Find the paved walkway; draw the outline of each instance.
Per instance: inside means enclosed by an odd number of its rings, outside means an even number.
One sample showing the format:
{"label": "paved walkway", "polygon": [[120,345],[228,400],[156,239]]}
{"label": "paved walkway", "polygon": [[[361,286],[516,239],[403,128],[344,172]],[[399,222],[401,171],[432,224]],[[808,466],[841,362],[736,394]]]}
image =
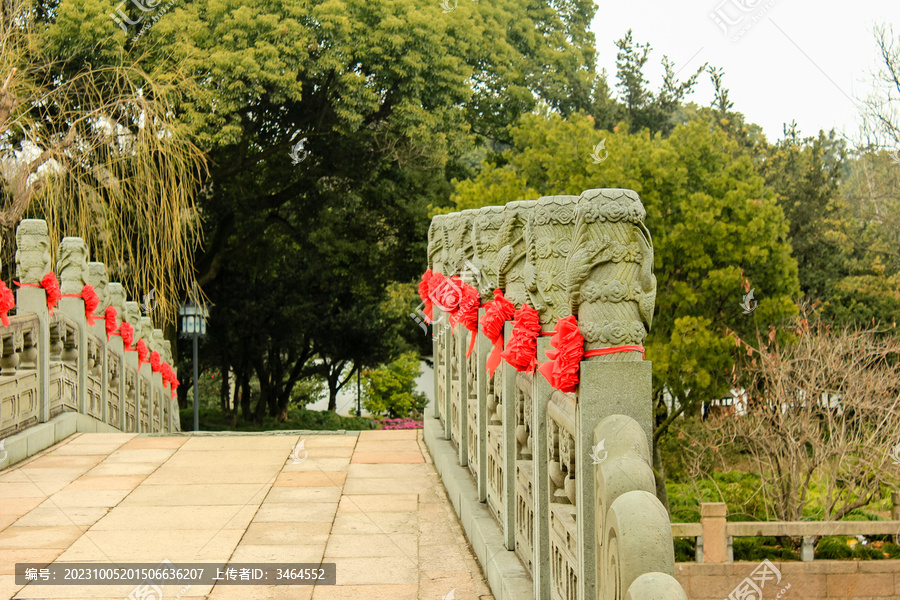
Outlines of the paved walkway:
{"label": "paved walkway", "polygon": [[[355,432],[344,435],[281,435],[142,437],[135,434],[78,434],[0,474],[0,598],[59,599],[63,598],[126,599],[135,589],[134,585],[74,586],[16,585],[13,573],[16,562],[91,561],[107,563],[214,562],[336,562],[337,586],[264,586],[222,585],[164,586],[162,600],[270,600],[493,600],[430,458],[420,430]],[[290,452],[301,439],[306,451]]]}

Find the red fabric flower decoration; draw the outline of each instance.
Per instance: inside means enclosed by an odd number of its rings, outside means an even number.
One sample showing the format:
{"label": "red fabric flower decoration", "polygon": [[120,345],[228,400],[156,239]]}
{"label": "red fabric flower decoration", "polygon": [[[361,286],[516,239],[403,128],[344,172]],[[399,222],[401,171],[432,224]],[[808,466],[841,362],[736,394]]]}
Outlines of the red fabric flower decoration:
{"label": "red fabric flower decoration", "polygon": [[453,315],[459,308],[459,303],[462,297],[462,287],[463,283],[458,276],[443,277],[438,288],[432,288],[431,295],[434,304],[438,305],[444,312]]}
{"label": "red fabric flower decoration", "polygon": [[501,289],[497,288],[494,292],[494,300],[485,303],[485,314],[482,320],[482,333],[490,340],[494,347],[486,363],[487,372],[491,378],[501,362],[501,353],[503,349],[503,341],[504,325],[507,320],[512,319],[515,313],[514,304],[505,298]]}
{"label": "red fabric flower decoration", "polygon": [[10,323],[7,312],[16,306],[16,300],[13,293],[4,282],[0,281],[0,320],[4,326],[8,327]]}
{"label": "red fabric flower decoration", "polygon": [[161,371],[161,357],[158,351],[151,351],[150,354],[150,361],[152,372],[156,373]]}
{"label": "red fabric flower decoration", "polygon": [[81,296],[85,305],[85,312],[87,323],[88,325],[93,326],[96,321],[96,315],[93,314],[99,305],[100,304],[100,300],[94,289],[91,285],[87,284],[83,288]]}
{"label": "red fabric flower decoration", "polygon": [[578,386],[580,363],[584,354],[584,341],[577,324],[575,315],[558,320],[556,327],[556,333],[551,339],[550,344],[556,350],[549,350],[545,353],[550,360],[539,367],[540,372],[554,388],[564,392],[574,392]]}
{"label": "red fabric flower decoration", "polygon": [[433,276],[432,270],[428,268],[423,275],[418,285],[418,291],[420,298],[424,304],[424,313],[427,319],[428,323],[432,323],[432,303],[429,295],[430,283]]}
{"label": "red fabric flower decoration", "polygon": [[55,273],[49,271],[42,279],[40,284],[45,290],[47,298],[47,303],[49,314],[53,316],[54,309],[62,296],[58,281]]}
{"label": "red fabric flower decoration", "polygon": [[453,327],[460,323],[472,333],[472,338],[466,354],[467,359],[469,357],[474,346],[478,327],[478,312],[481,305],[480,295],[476,288],[466,283],[461,283],[461,297],[458,306],[458,310],[448,318]]}
{"label": "red fabric flower decoration", "polygon": [[170,385],[174,376],[174,372],[171,366],[166,362],[162,362],[160,370],[164,385]]}
{"label": "red fabric flower decoration", "polygon": [[136,349],[138,353],[138,357],[139,361],[138,365],[138,369],[140,369],[143,363],[147,361],[148,356],[149,352],[146,344],[143,339],[139,339],[136,345]]}
{"label": "red fabric flower decoration", "polygon": [[527,371],[532,372],[537,363],[536,358],[536,339],[540,331],[539,313],[525,303],[515,314],[514,326],[510,340],[505,349],[501,354],[504,360],[518,371]]}
{"label": "red fabric flower decoration", "polygon": [[123,321],[120,327],[120,334],[123,340],[124,346],[125,349],[130,350],[134,340],[134,329],[132,325],[126,321]]}
{"label": "red fabric flower decoration", "polygon": [[116,308],[112,306],[107,306],[105,313],[105,326],[107,337],[108,342],[112,334],[116,331],[117,327],[117,312]]}

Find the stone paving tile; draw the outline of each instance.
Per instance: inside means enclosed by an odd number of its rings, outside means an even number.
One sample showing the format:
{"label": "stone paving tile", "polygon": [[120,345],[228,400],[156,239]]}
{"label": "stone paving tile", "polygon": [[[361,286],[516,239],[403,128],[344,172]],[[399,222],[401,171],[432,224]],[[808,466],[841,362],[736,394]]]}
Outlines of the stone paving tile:
{"label": "stone paving tile", "polygon": [[297,464],[293,464],[288,460],[282,470],[282,473],[293,472],[346,472],[350,464],[351,458],[334,458],[310,457],[304,462]]}
{"label": "stone paving tile", "polygon": [[332,527],[330,523],[321,522],[288,523],[280,522],[254,522],[249,524],[244,535],[241,540],[241,545],[307,545],[312,544],[324,546],[329,539],[330,532]]}
{"label": "stone paving tile", "polygon": [[376,441],[411,440],[417,439],[417,430],[372,430],[368,431],[359,431],[359,442]]}
{"label": "stone paving tile", "polygon": [[265,503],[304,503],[339,502],[341,498],[341,488],[336,486],[329,487],[273,487],[266,496]]}
{"label": "stone paving tile", "polygon": [[76,489],[71,490],[67,489],[63,489],[49,497],[49,501],[55,505],[62,508],[69,507],[112,507],[117,505],[127,496],[132,493],[132,489],[108,489],[104,490]]}
{"label": "stone paving tile", "polygon": [[135,437],[122,445],[120,449],[124,450],[139,449],[180,449],[189,439],[185,437]]}
{"label": "stone paving tile", "polygon": [[142,475],[99,476],[89,475],[84,475],[67,485],[64,489],[67,491],[84,489],[89,490],[128,490],[133,489],[147,478]]}
{"label": "stone paving tile", "polygon": [[424,459],[420,451],[416,450],[417,451],[401,452],[357,452],[353,454],[351,462],[354,464],[363,463],[373,464],[384,463],[424,463]]}
{"label": "stone paving tile", "polygon": [[425,494],[432,490],[432,484],[421,479],[407,478],[357,478],[351,477],[343,487],[343,495],[363,495],[396,494],[398,489],[411,493]]}
{"label": "stone paving tile", "polygon": [[43,503],[18,519],[15,525],[30,527],[46,527],[75,525],[86,529],[93,525],[109,511],[109,507],[60,507],[46,499]]}
{"label": "stone paving tile", "polygon": [[69,546],[58,560],[63,561],[136,562],[159,563],[166,559],[175,562],[199,562],[226,561],[244,534],[244,529],[213,529],[185,531],[181,530],[153,530],[133,529],[125,531],[117,530],[95,530],[91,529]]}
{"label": "stone paving tile", "polygon": [[51,548],[66,548],[81,536],[83,532],[82,527],[71,525],[40,527],[32,527],[13,525],[0,532],[0,549]]}
{"label": "stone paving tile", "polygon": [[70,443],[57,448],[50,454],[54,456],[102,455],[104,457],[123,446],[118,442],[113,443],[79,444]]}
{"label": "stone paving tile", "polygon": [[209,600],[311,600],[313,592],[313,585],[289,585],[267,586],[223,585],[216,585],[209,596]]}
{"label": "stone paving tile", "polygon": [[418,525],[415,514],[407,513],[396,513],[370,512],[368,513],[347,513],[337,515],[334,519],[332,529],[332,535],[365,534],[382,534],[386,535],[401,534],[418,534]]}
{"label": "stone paving tile", "polygon": [[63,441],[66,444],[81,444],[116,443],[123,444],[135,438],[139,434],[135,433],[79,433]]}
{"label": "stone paving tile", "polygon": [[191,505],[215,505],[260,503],[268,490],[268,484],[211,484],[169,485],[141,485],[133,491],[121,502],[121,506],[168,506]]}
{"label": "stone paving tile", "polygon": [[418,554],[418,534],[360,534],[346,535],[332,534],[325,549],[325,560],[329,562],[331,558],[344,557],[390,557],[405,558],[411,561],[415,561]]}
{"label": "stone paving tile", "polygon": [[323,435],[301,436],[306,449],[332,447],[355,447],[358,440],[358,435],[354,434],[346,435]]}
{"label": "stone paving tile", "polygon": [[[176,467],[202,469],[211,466],[227,466],[282,465],[290,456],[290,446],[284,449],[250,450],[203,450],[189,451],[182,448],[173,456],[166,461],[166,467]],[[142,452],[138,450],[134,452]]]}
{"label": "stone paving tile", "polygon": [[278,477],[272,487],[312,487],[343,486],[348,474],[347,472],[324,472],[307,471],[305,472],[282,472]]}
{"label": "stone paving tile", "polygon": [[93,526],[92,531],[110,530],[131,531],[137,522],[145,529],[176,529],[185,531],[186,535],[193,535],[193,530],[202,529],[245,529],[258,509],[257,504],[237,505],[153,506],[116,506]]}
{"label": "stone paving tile", "polygon": [[415,439],[408,440],[386,440],[360,441],[355,448],[356,452],[361,452],[365,453],[372,452],[421,452]]}
{"label": "stone paving tile", "polygon": [[354,453],[354,448],[350,446],[331,446],[311,447],[307,446],[305,448],[308,452],[308,458],[316,459],[319,458],[350,458]]}
{"label": "stone paving tile", "polygon": [[108,455],[104,462],[105,464],[122,463],[163,463],[170,459],[177,450],[173,448],[164,448],[160,449],[154,448],[139,448],[135,449],[117,450]]}
{"label": "stone paving tile", "polygon": [[328,560],[336,564],[337,585],[378,585],[417,584],[418,580],[416,564],[405,559],[390,558],[334,558]]}
{"label": "stone paving tile", "polygon": [[365,513],[374,512],[416,512],[417,498],[415,494],[381,494],[377,495],[363,495],[343,496],[340,501],[338,513],[352,513],[361,512]]}
{"label": "stone paving tile", "polygon": [[164,484],[169,485],[231,483],[264,483],[272,481],[279,473],[279,466],[243,464],[239,465],[219,465],[207,466],[199,470],[195,468],[162,466],[147,477],[144,483],[148,485]]}
{"label": "stone paving tile", "polygon": [[339,503],[310,503],[299,506],[285,503],[274,503],[270,504],[262,504],[253,519],[254,522],[287,522],[291,523],[310,522],[333,522]]}
{"label": "stone paving tile", "polygon": [[120,462],[116,463],[104,462],[91,469],[86,475],[93,476],[119,476],[148,475],[155,471],[160,465],[160,463],[154,462]]}
{"label": "stone paving tile", "polygon": [[325,547],[324,543],[320,544],[312,544],[296,545],[280,544],[276,545],[270,544],[255,545],[240,543],[229,558],[230,562],[290,563],[321,563]]}
{"label": "stone paving tile", "polygon": [[424,464],[351,464],[348,470],[349,476],[355,478],[390,478],[413,479],[421,479],[426,478],[433,469]]}
{"label": "stone paving tile", "polygon": [[313,589],[312,600],[419,600],[418,585],[351,585],[317,586]]}
{"label": "stone paving tile", "polygon": [[284,436],[231,436],[191,437],[179,448],[184,452],[216,452],[223,451],[227,453],[232,453],[248,451],[285,451],[289,453],[291,449],[300,439],[300,435],[286,435]]}
{"label": "stone paving tile", "polygon": [[4,548],[0,549],[0,575],[15,575],[15,563],[49,563],[53,561],[64,551],[64,547],[58,548],[42,548],[38,549],[30,548]]}

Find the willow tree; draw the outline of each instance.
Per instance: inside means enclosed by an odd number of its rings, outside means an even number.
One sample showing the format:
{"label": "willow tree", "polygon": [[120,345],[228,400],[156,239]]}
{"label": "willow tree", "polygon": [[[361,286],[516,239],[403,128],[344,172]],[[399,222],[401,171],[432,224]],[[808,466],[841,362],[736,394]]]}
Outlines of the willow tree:
{"label": "willow tree", "polygon": [[180,291],[188,288],[193,275],[193,258],[201,223],[193,198],[206,164],[201,152],[191,141],[189,129],[176,118],[174,107],[194,83],[169,64],[148,72],[120,53],[118,57],[102,56],[95,64],[75,59],[52,40],[51,29],[30,3],[17,1],[0,6],[0,169],[0,229],[4,238],[4,269],[9,269],[14,249],[12,238],[19,219],[30,217],[47,219],[53,244],[65,236],[80,236],[88,242],[93,259],[106,262],[112,279],[122,281],[134,299],[155,289],[157,326],[173,322]]}

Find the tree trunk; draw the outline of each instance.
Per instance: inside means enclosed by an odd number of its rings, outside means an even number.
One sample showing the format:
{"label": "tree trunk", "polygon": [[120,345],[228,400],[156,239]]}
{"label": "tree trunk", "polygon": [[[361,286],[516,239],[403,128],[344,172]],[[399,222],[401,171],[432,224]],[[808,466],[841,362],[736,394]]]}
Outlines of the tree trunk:
{"label": "tree trunk", "polygon": [[220,384],[220,404],[223,415],[228,415],[230,411],[229,402],[229,389],[230,385],[229,368],[227,363],[223,362],[220,373],[221,377]]}
{"label": "tree trunk", "polygon": [[241,376],[241,406],[244,419],[248,422],[252,421],[251,406],[251,400],[250,396],[251,392],[250,383],[250,378],[249,373],[245,370],[243,370]]}
{"label": "tree trunk", "polygon": [[665,508],[667,512],[670,512],[666,486],[666,478],[665,469],[659,449],[659,443],[653,444],[651,439],[653,459],[653,469],[656,482],[656,495]]}

